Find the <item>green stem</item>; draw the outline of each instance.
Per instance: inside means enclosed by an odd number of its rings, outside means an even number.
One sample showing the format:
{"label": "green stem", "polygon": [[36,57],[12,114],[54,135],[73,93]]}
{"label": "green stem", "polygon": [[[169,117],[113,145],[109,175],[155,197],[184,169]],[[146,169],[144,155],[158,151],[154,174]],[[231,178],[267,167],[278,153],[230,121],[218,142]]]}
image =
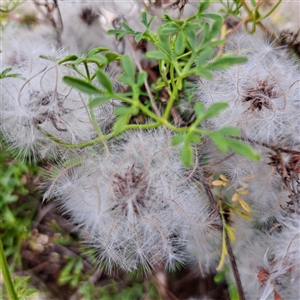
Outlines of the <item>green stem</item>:
{"label": "green stem", "polygon": [[155,128],[161,125],[160,124],[159,122],[155,122],[157,123],[145,124],[129,124],[125,126],[124,131],[132,129],[148,129]]}
{"label": "green stem", "polygon": [[86,72],[88,81],[90,82],[91,81],[90,74],[87,63],[85,62],[84,61],[84,65]]}
{"label": "green stem", "polygon": [[265,19],[271,15],[280,4],[282,1],[283,0],[278,0],[278,2],[274,6],[268,13],[263,16],[262,16],[256,20],[260,21],[264,19]]}
{"label": "green stem", "polygon": [[8,294],[11,300],[18,300],[18,297],[14,287],[12,279],[10,275],[10,273],[6,259],[2,243],[2,241],[0,238],[0,268],[2,272],[6,288],[8,292]]}
{"label": "green stem", "polygon": [[[90,105],[88,105],[91,119],[93,125],[95,130],[97,133],[99,137],[99,139],[103,139],[103,134],[96,120],[93,107],[90,107]],[[90,102],[92,100],[90,96],[89,101]]]}

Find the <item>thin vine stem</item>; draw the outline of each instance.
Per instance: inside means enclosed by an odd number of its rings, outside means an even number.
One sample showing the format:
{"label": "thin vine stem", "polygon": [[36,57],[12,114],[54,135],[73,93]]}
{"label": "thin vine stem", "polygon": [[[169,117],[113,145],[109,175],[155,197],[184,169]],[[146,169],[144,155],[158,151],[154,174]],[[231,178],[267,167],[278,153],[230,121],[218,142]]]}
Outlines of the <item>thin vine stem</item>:
{"label": "thin vine stem", "polygon": [[[235,281],[237,288],[240,300],[246,300],[243,288],[241,282],[240,275],[237,266],[235,258],[230,241],[230,240],[222,222],[220,229],[223,233],[223,239],[225,234],[225,237],[226,247],[228,254],[229,258],[233,274],[234,274]],[[222,219],[222,217],[218,209],[217,204],[207,181],[205,177],[203,169],[200,167],[198,167],[199,176],[202,183],[204,187],[205,191],[210,203],[212,211],[217,214],[219,215],[220,219]]]}

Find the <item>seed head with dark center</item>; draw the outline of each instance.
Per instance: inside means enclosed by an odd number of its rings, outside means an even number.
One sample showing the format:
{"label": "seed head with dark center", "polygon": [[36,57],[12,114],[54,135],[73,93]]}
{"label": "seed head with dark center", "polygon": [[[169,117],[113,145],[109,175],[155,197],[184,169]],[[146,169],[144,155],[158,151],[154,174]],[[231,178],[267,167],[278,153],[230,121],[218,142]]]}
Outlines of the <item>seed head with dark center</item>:
{"label": "seed head with dark center", "polygon": [[276,92],[274,90],[274,84],[269,84],[268,79],[263,79],[265,80],[259,80],[256,85],[257,86],[248,89],[244,98],[243,102],[253,101],[252,102],[250,107],[251,111],[257,110],[261,111],[264,107],[270,110],[273,110],[273,106],[272,101],[271,99],[278,96]]}
{"label": "seed head with dark center", "polygon": [[111,209],[114,210],[119,207],[124,211],[126,216],[127,216],[129,210],[132,210],[135,214],[139,214],[139,207],[145,207],[145,200],[147,199],[146,192],[147,186],[143,177],[143,172],[136,174],[134,169],[134,165],[130,168],[128,168],[123,177],[119,174],[115,174],[113,184],[114,185],[113,190],[118,203]]}
{"label": "seed head with dark center", "polygon": [[81,12],[80,17],[84,23],[85,23],[89,26],[91,26],[94,22],[96,20],[99,18],[99,14],[92,9],[93,8],[87,7],[85,8],[83,8]]}
{"label": "seed head with dark center", "polygon": [[42,124],[47,121],[50,121],[53,125],[58,131],[67,131],[67,129],[61,128],[58,126],[59,121],[59,117],[69,113],[71,111],[63,106],[65,98],[64,96],[57,93],[50,92],[42,95],[39,91],[34,91],[30,96],[32,101],[29,106],[33,112],[34,110],[37,114],[33,120],[35,125]]}

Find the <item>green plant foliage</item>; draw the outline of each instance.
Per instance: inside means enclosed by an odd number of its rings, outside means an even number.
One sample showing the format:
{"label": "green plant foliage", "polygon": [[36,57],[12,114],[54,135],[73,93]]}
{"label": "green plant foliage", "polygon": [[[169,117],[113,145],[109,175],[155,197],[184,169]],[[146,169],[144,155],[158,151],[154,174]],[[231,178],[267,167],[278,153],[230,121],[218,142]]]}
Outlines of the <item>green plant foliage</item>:
{"label": "green plant foliage", "polygon": [[[63,81],[80,91],[91,95],[89,106],[90,110],[99,105],[103,104],[111,99],[117,99],[128,106],[116,108],[115,112],[117,118],[113,127],[113,132],[102,139],[111,138],[128,129],[141,128],[147,129],[164,125],[178,134],[173,142],[174,145],[181,144],[180,156],[184,165],[190,167],[193,163],[193,145],[201,143],[203,135],[210,136],[223,153],[230,149],[253,160],[259,159],[258,155],[253,151],[251,147],[240,141],[229,139],[230,135],[238,136],[238,130],[233,129],[221,130],[217,132],[207,132],[201,128],[201,121],[216,116],[229,105],[225,103],[216,103],[205,110],[198,102],[194,108],[197,118],[191,125],[185,128],[177,128],[172,124],[171,109],[178,100],[179,93],[185,87],[190,76],[198,76],[210,79],[214,76],[210,70],[218,70],[228,68],[236,64],[245,63],[247,59],[241,56],[218,56],[212,59],[215,45],[221,45],[225,41],[216,39],[220,34],[224,19],[219,14],[205,13],[204,9],[210,5],[209,1],[201,2],[197,15],[193,15],[186,20],[172,19],[169,15],[165,14],[163,19],[164,23],[155,34],[150,28],[153,18],[148,21],[146,12],[141,13],[141,22],[147,29],[143,32],[134,31],[127,23],[121,23],[122,29],[110,30],[108,34],[117,34],[118,40],[127,34],[134,35],[137,41],[146,40],[154,45],[157,50],[146,53],[146,57],[158,60],[159,71],[161,76],[153,86],[153,90],[158,91],[165,89],[169,97],[162,118],[156,114],[140,100],[140,96],[144,94],[143,89],[147,75],[144,71],[137,74],[135,67],[130,57],[126,55],[120,56],[111,56],[111,59],[121,59],[121,66],[124,72],[117,78],[130,88],[128,93],[119,94],[115,92],[109,78],[102,69],[109,63],[98,52],[107,52],[107,48],[95,48],[88,53],[85,58],[79,59],[74,56],[70,56],[60,61],[71,64],[72,69],[76,70],[81,78],[65,76]],[[130,124],[131,118],[141,112],[155,122],[151,124],[135,125]],[[81,63],[85,65],[86,74],[81,73],[78,67]],[[100,90],[93,80],[96,76],[104,90]],[[90,72],[92,63],[97,63],[98,70]],[[151,103],[151,107],[160,100],[157,96]],[[99,63],[94,59],[95,54],[99,56],[97,59]]]}
{"label": "green plant foliage", "polygon": [[0,183],[0,187],[1,191],[0,196],[0,217],[1,221],[0,230],[0,235],[5,251],[6,256],[11,258],[11,266],[14,267],[20,263],[20,248],[22,241],[27,234],[36,208],[34,203],[29,203],[25,202],[18,204],[19,196],[24,196],[28,194],[28,191],[24,185],[24,180],[26,179],[26,175],[30,172],[34,173],[37,169],[24,162],[12,158],[12,155],[2,143],[0,155],[0,166],[1,170]]}

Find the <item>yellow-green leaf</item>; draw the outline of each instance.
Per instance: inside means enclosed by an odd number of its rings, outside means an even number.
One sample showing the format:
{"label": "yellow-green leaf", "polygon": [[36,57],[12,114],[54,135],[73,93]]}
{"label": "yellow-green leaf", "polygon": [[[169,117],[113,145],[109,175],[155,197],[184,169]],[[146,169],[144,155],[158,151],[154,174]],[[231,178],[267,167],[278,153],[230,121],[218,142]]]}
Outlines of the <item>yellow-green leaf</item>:
{"label": "yellow-green leaf", "polygon": [[248,194],[248,190],[237,190],[237,193],[241,194],[246,195]]}
{"label": "yellow-green leaf", "polygon": [[220,271],[223,267],[225,260],[227,253],[228,255],[226,246],[225,235],[223,231],[222,246],[222,252],[220,261],[218,267],[215,269],[218,271]]}
{"label": "yellow-green leaf", "polygon": [[242,217],[247,220],[251,220],[252,219],[251,214],[247,213],[247,212],[236,209],[235,212],[237,213]]}
{"label": "yellow-green leaf", "polygon": [[222,186],[220,185],[224,186],[224,183],[226,186],[226,183],[224,181],[220,180],[214,180],[212,183],[212,185],[217,186]]}
{"label": "yellow-green leaf", "polygon": [[232,197],[232,201],[234,202],[238,200],[238,195],[239,197],[238,193],[235,193]]}
{"label": "yellow-green leaf", "polygon": [[241,198],[239,200],[240,204],[244,210],[250,213],[251,211],[251,210],[247,203]]}
{"label": "yellow-green leaf", "polygon": [[234,234],[235,228],[231,227],[226,225],[225,227],[225,231],[226,230],[230,240],[232,243],[235,241],[235,236]]}
{"label": "yellow-green leaf", "polygon": [[226,182],[228,182],[228,180],[226,176],[224,175],[220,175],[220,179]]}

